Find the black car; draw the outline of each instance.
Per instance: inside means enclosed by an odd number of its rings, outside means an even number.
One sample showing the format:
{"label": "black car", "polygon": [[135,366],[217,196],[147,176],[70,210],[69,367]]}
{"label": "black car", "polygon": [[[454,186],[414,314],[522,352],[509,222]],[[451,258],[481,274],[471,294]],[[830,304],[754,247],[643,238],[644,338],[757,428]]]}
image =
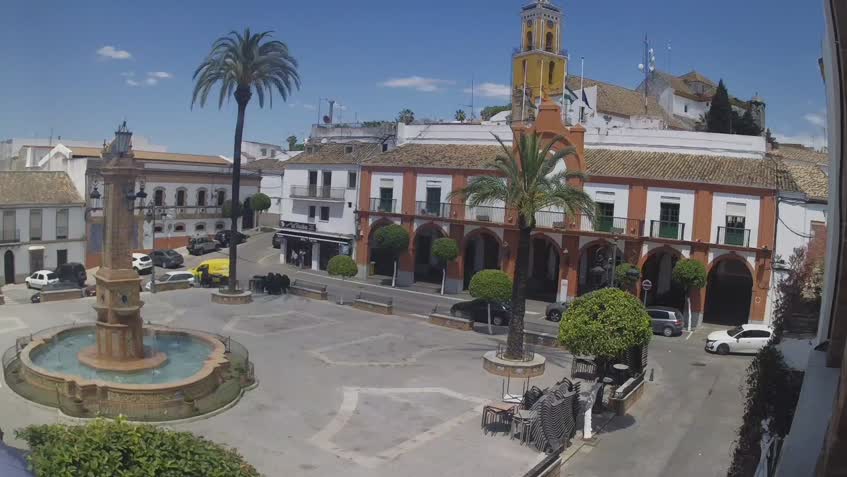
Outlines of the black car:
{"label": "black car", "polygon": [[[221,247],[228,247],[231,241],[232,234],[232,230],[223,230],[215,233],[215,240],[219,243]],[[240,232],[236,232],[235,235],[236,244],[244,243],[247,239],[246,235]]]}
{"label": "black car", "polygon": [[74,282],[80,287],[84,286],[87,279],[87,276],[85,268],[82,263],[70,262],[58,266],[54,271],[58,276],[60,282]]}
{"label": "black car", "polygon": [[494,326],[507,326],[511,318],[511,308],[508,304],[497,302],[491,302],[481,299],[475,299],[470,301],[460,302],[453,305],[450,310],[451,315],[464,318],[470,319],[476,322],[484,323],[488,323],[488,305],[491,304],[491,321]]}
{"label": "black car", "polygon": [[154,266],[165,268],[177,268],[182,266],[184,262],[183,256],[174,250],[170,249],[166,249],[164,250],[154,250],[150,255]]}
{"label": "black car", "polygon": [[[41,293],[49,291],[69,290],[74,289],[80,289],[81,287],[77,282],[73,281],[58,281],[60,282],[45,285],[40,291],[31,296],[31,303],[41,303]],[[80,290],[81,294],[82,297],[82,290]]]}

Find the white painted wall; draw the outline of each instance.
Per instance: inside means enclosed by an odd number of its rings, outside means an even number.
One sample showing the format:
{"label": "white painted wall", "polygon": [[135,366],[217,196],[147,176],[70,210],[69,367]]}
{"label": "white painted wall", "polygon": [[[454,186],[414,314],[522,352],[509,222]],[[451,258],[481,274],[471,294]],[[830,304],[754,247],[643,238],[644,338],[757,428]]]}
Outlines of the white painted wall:
{"label": "white painted wall", "polygon": [[585,183],[584,190],[595,202],[614,203],[614,217],[628,217],[628,204],[629,186],[625,185],[594,183]]}
{"label": "white painted wall", "polygon": [[[358,209],[358,196],[356,188],[347,188],[349,172],[357,172],[357,185],[359,180],[359,167],[354,165],[348,165],[296,164],[287,168],[282,180],[282,194],[280,220],[307,223],[315,223],[317,231],[321,232],[348,235],[355,234],[355,220],[354,211]],[[309,171],[318,171],[318,184],[322,187],[323,171],[331,171],[331,187],[345,188],[344,201],[334,201],[291,198],[290,194],[292,186],[308,186],[308,179]],[[323,222],[320,218],[321,207],[329,207],[329,220]],[[309,219],[309,206],[315,206],[315,219]]]}
{"label": "white painted wall", "polygon": [[371,176],[371,187],[369,197],[371,199],[380,197],[380,191],[382,180],[391,180],[393,184],[393,197],[396,202],[395,205],[395,212],[400,212],[402,207],[403,187],[403,172],[374,172]]}
{"label": "white painted wall", "polygon": [[778,216],[776,236],[775,254],[787,262],[788,258],[792,255],[795,248],[804,247],[809,243],[811,232],[811,222],[815,221],[827,223],[828,215],[828,205],[819,203],[793,203],[780,200],[778,204]]}
{"label": "white painted wall", "polygon": [[603,130],[595,129],[587,129],[585,136],[586,148],[597,148],[677,153],[734,157],[756,159],[762,159],[766,151],[765,141],[763,137],[684,131],[628,128]]}
{"label": "white painted wall", "polygon": [[680,205],[679,212],[679,222],[685,224],[683,238],[681,239],[690,241],[692,235],[694,203],[694,191],[680,189],[656,188],[650,187],[647,192],[647,202],[645,224],[645,234],[649,235],[652,220],[660,221],[660,204],[663,202],[662,197],[673,197],[677,198]]}
{"label": "white painted wall", "polygon": [[[452,202],[446,198],[451,191],[452,193],[452,175],[447,175],[417,174],[416,179],[416,202],[421,202],[426,201],[426,190],[429,182],[437,183],[441,188],[441,197],[440,202]],[[434,183],[431,187],[437,187]]]}
{"label": "white painted wall", "polygon": [[750,234],[749,243],[752,248],[758,246],[758,238],[760,207],[760,198],[757,196],[753,196],[719,193],[715,193],[713,196],[712,222],[711,226],[710,239],[711,243],[717,243],[717,239],[718,227],[726,227],[726,215],[727,203],[745,204],[745,228],[750,229]]}
{"label": "white painted wall", "polygon": [[709,108],[706,102],[700,102],[678,95],[674,95],[673,108],[673,114],[696,120],[705,115]]}

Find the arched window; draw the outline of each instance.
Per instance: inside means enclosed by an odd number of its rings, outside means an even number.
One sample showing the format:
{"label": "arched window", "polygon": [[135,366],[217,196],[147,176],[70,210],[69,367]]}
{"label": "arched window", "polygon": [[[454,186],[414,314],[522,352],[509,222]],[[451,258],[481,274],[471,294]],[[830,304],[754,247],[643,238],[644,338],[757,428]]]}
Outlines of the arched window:
{"label": "arched window", "polygon": [[222,222],[217,222],[215,225],[215,230],[222,230],[225,228],[225,224]]}
{"label": "arched window", "polygon": [[532,30],[527,30],[526,34],[526,38],[525,49],[527,51],[531,50],[533,46],[533,37]]}
{"label": "arched window", "polygon": [[216,194],[216,203],[218,207],[224,206],[223,205],[226,199],[226,191],[223,189],[219,189]]}
{"label": "arched window", "polygon": [[184,232],[185,230],[185,225],[183,224],[175,224],[174,227],[174,231],[177,232]]}
{"label": "arched window", "polygon": [[553,50],[553,46],[554,36],[552,32],[547,32],[546,34],[545,47],[546,50],[552,52]]}
{"label": "arched window", "polygon": [[163,231],[163,226],[161,225],[155,225],[154,228],[154,232],[157,233],[162,233]]}
{"label": "arched window", "polygon": [[176,206],[180,207],[184,207],[186,204],[186,190],[184,189],[178,189],[176,193]]}
{"label": "arched window", "polygon": [[163,206],[165,203],[165,190],[162,188],[156,188],[154,191],[154,204],[157,206]]}
{"label": "arched window", "polygon": [[205,223],[199,222],[201,223],[196,223],[194,229],[196,231],[205,231],[206,229]]}
{"label": "arched window", "polygon": [[199,189],[197,192],[197,206],[200,207],[205,207],[206,205],[206,197],[207,191],[204,189]]}
{"label": "arched window", "polygon": [[556,62],[550,61],[549,65],[548,74],[548,84],[553,84],[554,81],[555,63]]}

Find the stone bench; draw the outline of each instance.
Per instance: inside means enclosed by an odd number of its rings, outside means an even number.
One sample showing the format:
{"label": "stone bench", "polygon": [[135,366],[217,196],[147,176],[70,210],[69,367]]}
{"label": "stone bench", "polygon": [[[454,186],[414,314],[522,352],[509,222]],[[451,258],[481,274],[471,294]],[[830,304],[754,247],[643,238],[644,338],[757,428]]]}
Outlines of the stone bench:
{"label": "stone bench", "polygon": [[613,394],[609,399],[609,407],[619,416],[625,415],[630,408],[639,400],[644,391],[644,383],[643,374],[634,378],[630,378],[617,388]]}
{"label": "stone bench", "polygon": [[324,285],[304,281],[295,279],[291,284],[289,291],[292,294],[318,300],[327,300],[328,296],[327,287]]}
{"label": "stone bench", "polygon": [[474,323],[472,320],[434,312],[429,315],[428,320],[431,324],[464,331],[473,331],[474,327]]}
{"label": "stone bench", "polygon": [[557,335],[533,331],[525,330],[524,333],[524,342],[535,345],[540,346],[559,348],[564,348],[559,341]]}
{"label": "stone bench", "polygon": [[352,306],[355,308],[380,314],[391,315],[393,314],[393,299],[381,297],[373,295],[368,295],[360,293],[354,301]]}
{"label": "stone bench", "polygon": [[41,303],[82,298],[83,294],[82,289],[68,289],[64,290],[44,291],[40,292],[41,299]]}

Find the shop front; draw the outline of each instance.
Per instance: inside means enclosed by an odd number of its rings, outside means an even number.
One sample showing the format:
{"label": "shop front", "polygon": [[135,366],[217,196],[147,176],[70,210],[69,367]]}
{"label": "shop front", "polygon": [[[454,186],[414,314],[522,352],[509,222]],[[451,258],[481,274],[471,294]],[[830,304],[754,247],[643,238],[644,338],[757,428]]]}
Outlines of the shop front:
{"label": "shop front", "polygon": [[303,268],[308,268],[314,270],[326,270],[329,260],[336,255],[351,255],[353,237],[348,235],[317,232],[315,224],[283,221],[282,228],[279,232],[280,236],[280,251],[281,263],[294,265]]}

